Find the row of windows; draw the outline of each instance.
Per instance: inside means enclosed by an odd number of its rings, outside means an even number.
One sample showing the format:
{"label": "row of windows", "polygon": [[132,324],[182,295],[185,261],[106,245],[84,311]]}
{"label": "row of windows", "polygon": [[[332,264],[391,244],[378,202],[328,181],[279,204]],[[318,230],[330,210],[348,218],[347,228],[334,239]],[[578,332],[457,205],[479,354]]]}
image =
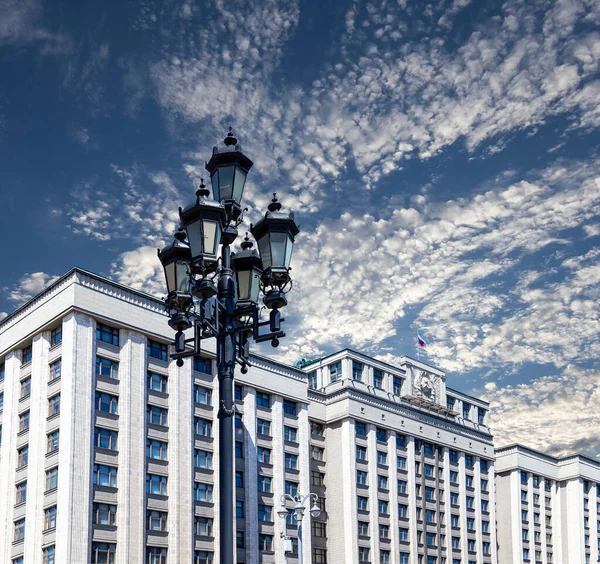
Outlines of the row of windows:
{"label": "row of windows", "polygon": [[[45,491],[50,491],[56,489],[58,485],[58,467],[54,467],[49,469],[45,473]],[[16,497],[15,504],[19,504],[27,502],[27,480],[23,480],[25,481],[20,482],[15,485],[16,493]]]}

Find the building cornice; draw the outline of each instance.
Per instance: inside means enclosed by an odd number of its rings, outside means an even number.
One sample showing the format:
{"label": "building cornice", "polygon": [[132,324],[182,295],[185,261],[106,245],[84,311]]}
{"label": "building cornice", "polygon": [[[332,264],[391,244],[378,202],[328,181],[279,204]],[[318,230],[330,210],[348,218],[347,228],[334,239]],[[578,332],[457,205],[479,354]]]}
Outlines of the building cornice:
{"label": "building cornice", "polygon": [[251,353],[250,357],[251,359],[251,366],[264,369],[277,374],[289,377],[302,382],[306,383],[307,379],[306,373],[301,370],[297,369],[285,364],[272,359]]}

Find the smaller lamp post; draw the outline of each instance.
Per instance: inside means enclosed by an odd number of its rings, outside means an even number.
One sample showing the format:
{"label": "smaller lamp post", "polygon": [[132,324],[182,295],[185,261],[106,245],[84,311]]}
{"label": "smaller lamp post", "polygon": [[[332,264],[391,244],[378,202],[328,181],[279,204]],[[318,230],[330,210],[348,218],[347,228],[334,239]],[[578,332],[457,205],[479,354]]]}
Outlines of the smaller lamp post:
{"label": "smaller lamp post", "polygon": [[[306,507],[305,502],[312,500],[313,504],[310,510],[310,514],[313,518],[317,518],[321,512],[317,504],[318,497],[315,493],[311,493],[305,496],[298,495],[294,496],[287,494],[283,494],[281,497],[281,508],[276,514],[285,521],[288,515],[294,515],[298,523],[298,564],[302,564],[302,521]],[[287,507],[287,502],[291,502],[295,505],[291,508]]]}

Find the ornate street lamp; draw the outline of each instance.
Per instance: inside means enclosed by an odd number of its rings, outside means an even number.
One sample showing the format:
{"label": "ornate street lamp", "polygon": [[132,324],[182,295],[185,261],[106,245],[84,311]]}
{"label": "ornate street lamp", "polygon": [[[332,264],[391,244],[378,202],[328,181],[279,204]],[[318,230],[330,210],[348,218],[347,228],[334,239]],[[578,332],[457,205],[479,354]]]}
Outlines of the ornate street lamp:
{"label": "ornate street lamp", "polygon": [[[288,516],[293,515],[298,523],[298,564],[302,564],[303,559],[302,548],[302,535],[303,531],[302,524],[304,513],[306,509],[306,502],[312,500],[313,504],[310,510],[311,517],[315,518],[319,517],[321,511],[317,504],[318,500],[317,494],[311,493],[303,497],[299,493],[295,496],[287,494],[283,494],[280,499],[281,505],[277,513],[280,518],[285,520]],[[287,503],[292,502],[293,507],[288,510]]]}
{"label": "ornate street lamp", "polygon": [[[274,347],[285,334],[281,329],[280,308],[288,304],[285,294],[291,289],[290,264],[294,240],[299,231],[291,214],[281,212],[281,205],[274,197],[265,216],[251,230],[258,243],[260,258],[248,237],[241,243],[242,250],[232,256],[231,247],[238,235],[237,228],[242,221],[242,198],[247,175],[253,163],[242,151],[230,127],[222,148],[215,147],[206,167],[210,174],[214,200],[208,199],[209,192],[202,182],[196,193],[196,202],[180,211],[181,226],[172,244],[159,251],[159,256],[164,268],[168,294],[165,304],[170,317],[169,324],[176,331],[173,357],[181,367],[185,358],[200,354],[202,339],[216,338],[220,404],[219,408],[220,558],[221,564],[233,564],[234,540],[233,492],[234,430],[233,382],[235,365],[240,363],[242,373],[246,373],[250,364],[249,339],[260,342],[269,340]],[[259,300],[262,292],[264,305],[270,310],[269,320],[261,321]],[[194,337],[186,338],[184,331],[192,328]]]}

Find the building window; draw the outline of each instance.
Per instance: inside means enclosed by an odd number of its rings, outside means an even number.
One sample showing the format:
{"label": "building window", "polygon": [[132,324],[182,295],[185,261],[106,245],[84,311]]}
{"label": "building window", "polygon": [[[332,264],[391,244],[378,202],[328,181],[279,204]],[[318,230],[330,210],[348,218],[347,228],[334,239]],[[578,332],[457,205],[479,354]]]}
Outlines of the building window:
{"label": "building window", "polygon": [[272,515],[272,506],[260,504],[258,506],[258,522],[273,522]]}
{"label": "building window", "polygon": [[377,479],[378,483],[378,489],[387,490],[388,488],[388,479],[386,476],[378,475]]}
{"label": "building window", "polygon": [[97,376],[101,376],[113,379],[118,379],[118,371],[119,363],[115,361],[98,356],[96,356],[96,368],[95,373]]}
{"label": "building window", "polygon": [[272,547],[272,539],[273,539],[272,535],[260,534],[259,535],[259,551],[267,551],[269,552],[273,550]]}
{"label": "building window", "polygon": [[388,515],[388,502],[383,500],[378,500],[378,509],[379,515],[383,516]]}
{"label": "building window", "polygon": [[257,421],[257,428],[256,432],[261,435],[270,436],[271,425],[270,421],[258,418]]}
{"label": "building window", "polygon": [[356,436],[361,437],[366,437],[367,434],[366,425],[365,423],[356,421],[355,424],[355,432]]}
{"label": "building window", "polygon": [[236,531],[236,548],[245,548],[245,532],[243,531]]}
{"label": "building window", "polygon": [[469,403],[463,401],[463,406],[462,410],[463,414],[463,419],[464,419],[468,420],[470,416],[470,409],[471,407]]}
{"label": "building window", "polygon": [[352,361],[352,374],[353,380],[362,381],[363,368],[363,364],[356,361]]}
{"label": "building window", "polygon": [[471,455],[466,455],[464,456],[465,462],[465,467],[469,469],[471,469],[474,467],[473,456]]}
{"label": "building window", "polygon": [[117,507],[116,505],[101,503],[93,503],[93,524],[99,525],[112,526],[116,525],[116,517]]}
{"label": "building window", "polygon": [[454,409],[455,402],[455,398],[448,396],[447,397],[447,409],[451,411],[455,410]]}
{"label": "building window", "polygon": [[50,345],[51,347],[59,344],[62,342],[62,325],[61,325],[51,331],[50,341]]}
{"label": "building window", "polygon": [[327,564],[326,549],[317,548],[313,548],[312,551],[312,564]]}
{"label": "building window", "polygon": [[119,345],[119,329],[98,323],[97,322],[96,331],[96,340],[111,344],[117,346]]}
{"label": "building window", "polygon": [[25,534],[25,519],[24,518],[18,520],[14,522],[14,542],[18,542],[19,541],[24,540]]}
{"label": "building window", "polygon": [[167,530],[168,516],[167,512],[152,510],[147,510],[146,514],[147,516],[147,529],[150,531],[157,531],[166,532]]}
{"label": "building window", "polygon": [[50,507],[49,507],[44,510],[44,531],[56,528],[56,520],[57,506],[55,505]]}
{"label": "building window", "polygon": [[285,453],[285,468],[288,469],[297,469],[297,462],[298,456],[294,454],[289,453]]}
{"label": "building window", "polygon": [[102,465],[95,464],[93,468],[93,484],[95,485],[107,487],[117,487],[117,468],[112,466]]}
{"label": "building window", "polygon": [[450,501],[452,505],[458,505],[458,493],[455,492],[451,492],[450,495]]}
{"label": "building window", "polygon": [[292,442],[296,443],[297,441],[297,429],[289,426],[284,426],[284,440],[288,442]]}
{"label": "building window", "polygon": [[272,482],[272,478],[263,475],[259,475],[258,478],[257,483],[257,487],[258,491],[267,493],[271,493],[272,489],[271,490]]}
{"label": "building window", "polygon": [[297,414],[297,403],[289,400],[284,400],[283,404],[283,408],[284,414],[292,416],[296,416]]}
{"label": "building window", "polygon": [[168,345],[163,343],[158,342],[151,340],[147,340],[147,356],[161,360],[166,361],[168,360]]}
{"label": "building window", "polygon": [[167,425],[167,419],[168,411],[167,409],[158,407],[159,406],[148,405],[147,410],[147,422],[151,424],[165,426]]}
{"label": "building window", "polygon": [[402,384],[402,379],[398,377],[393,377],[393,394],[397,396],[401,396]]}
{"label": "building window", "polygon": [[356,481],[357,485],[367,485],[367,472],[365,471],[357,470],[356,473]]}
{"label": "building window", "polygon": [[61,377],[61,370],[62,362],[60,358],[49,365],[50,370],[49,381],[50,382],[51,382]]}
{"label": "building window", "polygon": [[20,381],[20,399],[27,397],[31,394],[31,379],[32,378],[28,377]]}
{"label": "building window", "polygon": [[146,564],[167,564],[167,548],[161,547],[147,547],[146,552],[147,557],[146,560]]}
{"label": "building window", "polygon": [[48,417],[51,417],[60,413],[60,393],[55,395],[48,399]]}
{"label": "building window", "polygon": [[406,446],[406,436],[401,434],[396,434],[396,448],[405,448]]}
{"label": "building window", "polygon": [[19,432],[21,432],[25,431],[29,429],[30,419],[30,413],[31,412],[27,411],[19,415]]}
{"label": "building window", "polygon": [[308,384],[310,389],[317,389],[317,371],[313,371],[308,374]]}
{"label": "building window", "polygon": [[235,424],[235,429],[243,429],[242,413],[237,412],[236,411],[234,420]]}
{"label": "building window", "polygon": [[[55,564],[55,546],[51,545],[42,549],[42,564]],[[113,562],[107,564],[113,564],[114,560]]]}
{"label": "building window", "polygon": [[324,474],[321,472],[315,471],[311,471],[311,485],[320,487],[324,485]]}
{"label": "building window", "polygon": [[342,377],[342,366],[341,361],[339,361],[330,365],[329,364],[330,382],[333,383],[339,381]]}
{"label": "building window", "polygon": [[47,435],[47,452],[48,454],[53,452],[58,451],[59,445],[59,431],[57,430],[48,434]]}
{"label": "building window", "polygon": [[235,444],[235,457],[240,458],[244,458],[243,442],[241,441],[236,441]]}
{"label": "building window", "polygon": [[377,464],[380,465],[387,465],[387,453],[381,451],[377,451]]}
{"label": "building window", "polygon": [[404,504],[398,504],[398,517],[401,518],[407,518],[408,516],[408,506]]}
{"label": "building window", "polygon": [[167,452],[168,444],[162,441],[150,439],[147,439],[146,444],[146,456],[149,458],[161,460],[167,460]]}
{"label": "building window", "polygon": [[211,359],[199,356],[195,356],[193,362],[193,369],[198,372],[206,374],[212,374],[212,363]]}
{"label": "building window", "polygon": [[200,482],[194,482],[194,500],[199,502],[212,503],[213,499],[213,485]]}
{"label": "building window", "polygon": [[194,463],[196,467],[206,469],[212,469],[212,461],[213,453],[211,452],[199,449],[194,449]]}
{"label": "building window", "polygon": [[271,453],[270,449],[265,448],[261,447],[257,447],[257,458],[258,462],[264,463],[266,464],[270,464],[270,453]]}
{"label": "building window", "polygon": [[368,509],[368,498],[363,496],[357,496],[357,510],[362,511],[367,511]]}
{"label": "building window", "polygon": [[269,408],[270,408],[270,398],[269,394],[261,392],[256,392],[256,405],[260,407]]}
{"label": "building window", "polygon": [[213,520],[212,518],[196,516],[194,522],[194,534],[199,536],[212,537],[213,535]]}
{"label": "building window", "polygon": [[244,505],[244,501],[240,500],[236,500],[236,518],[244,518],[245,514]]}
{"label": "building window", "polygon": [[103,428],[95,427],[94,432],[94,447],[112,450],[117,450],[117,431],[115,431]]}
{"label": "building window", "polygon": [[483,472],[487,472],[488,470],[488,462],[485,460],[481,459],[480,462],[480,471]]}
{"label": "building window", "polygon": [[194,417],[194,430],[196,435],[204,436],[208,437],[212,436],[212,421],[198,417]]}
{"label": "building window", "polygon": [[310,451],[310,455],[311,459],[318,461],[323,461],[324,459],[324,449],[320,447],[312,445],[311,444]]}
{"label": "building window", "polygon": [[212,405],[212,390],[203,386],[195,385],[194,388],[194,401],[199,404],[210,406]]}
{"label": "building window", "polygon": [[376,440],[381,442],[385,442],[387,439],[387,434],[386,430],[378,427],[376,429]]}
{"label": "building window", "polygon": [[106,393],[95,391],[95,408],[97,411],[114,414],[117,414],[118,400],[116,396]]}
{"label": "building window", "polygon": [[3,362],[1,363],[0,364],[0,381],[3,381],[5,378],[5,363]]}
{"label": "building window", "polygon": [[234,388],[234,399],[236,400],[243,401],[243,387],[239,385],[236,384]]}
{"label": "building window", "polygon": [[453,450],[449,450],[449,461],[452,463],[458,463],[458,452]]}
{"label": "building window", "polygon": [[407,492],[407,481],[403,480],[397,480],[397,484],[398,494],[406,494]]}
{"label": "building window", "polygon": [[146,493],[165,496],[167,495],[167,485],[168,479],[166,476],[162,476],[153,474],[146,474]]}
{"label": "building window", "polygon": [[28,482],[24,481],[17,484],[16,485],[16,502],[14,503],[19,504],[25,502],[27,498],[27,483]]}
{"label": "building window", "polygon": [[406,528],[400,527],[399,530],[399,540],[403,542],[408,542],[409,540],[409,530]]}
{"label": "building window", "polygon": [[356,445],[356,459],[366,461],[367,459],[367,448],[359,445]]}
{"label": "building window", "polygon": [[369,524],[368,522],[358,521],[358,535],[361,536],[368,536],[369,534],[368,529],[369,531]]}
{"label": "building window", "polygon": [[18,458],[17,464],[17,468],[20,468],[25,466],[28,465],[28,445],[24,445],[24,446],[17,450]]}
{"label": "building window", "polygon": [[58,474],[58,467],[53,468],[46,471],[46,491],[53,490],[57,488]]}
{"label": "building window", "polygon": [[456,484],[458,483],[458,472],[454,471],[450,471],[449,475],[449,479],[451,483]]}
{"label": "building window", "polygon": [[147,385],[148,389],[160,392],[166,393],[168,380],[167,376],[151,372],[147,372]]}
{"label": "building window", "polygon": [[467,530],[470,531],[474,531],[475,529],[475,519],[473,518],[467,518]]}
{"label": "building window", "polygon": [[359,547],[359,562],[370,562],[370,549],[366,547]]}
{"label": "building window", "polygon": [[298,483],[286,480],[285,483],[285,493],[291,496],[296,497],[298,494]]}
{"label": "building window", "polygon": [[[384,550],[383,549],[380,553],[380,564],[389,564],[390,562],[390,551]],[[380,526],[380,530],[381,528],[382,527],[388,527],[387,526]]]}
{"label": "building window", "polygon": [[478,408],[478,424],[482,425],[484,424],[485,416],[485,410],[481,408]]}
{"label": "building window", "polygon": [[321,438],[324,437],[324,426],[323,424],[312,421],[310,423],[311,430],[311,434],[312,436]]}
{"label": "building window", "polygon": [[194,552],[194,564],[213,564],[213,559],[214,553],[212,552],[202,550],[198,550]]}
{"label": "building window", "polygon": [[22,364],[24,364],[28,363],[32,361],[32,346],[30,345],[28,346],[23,348],[22,351]]}
{"label": "building window", "polygon": [[379,389],[383,389],[383,373],[382,371],[378,369],[374,369],[373,372],[373,385],[374,387]]}
{"label": "building window", "polygon": [[312,523],[312,535],[316,537],[325,538],[326,538],[326,523],[314,521]]}
{"label": "building window", "polygon": [[244,475],[242,471],[236,471],[235,474],[235,484],[237,488],[244,488]]}

